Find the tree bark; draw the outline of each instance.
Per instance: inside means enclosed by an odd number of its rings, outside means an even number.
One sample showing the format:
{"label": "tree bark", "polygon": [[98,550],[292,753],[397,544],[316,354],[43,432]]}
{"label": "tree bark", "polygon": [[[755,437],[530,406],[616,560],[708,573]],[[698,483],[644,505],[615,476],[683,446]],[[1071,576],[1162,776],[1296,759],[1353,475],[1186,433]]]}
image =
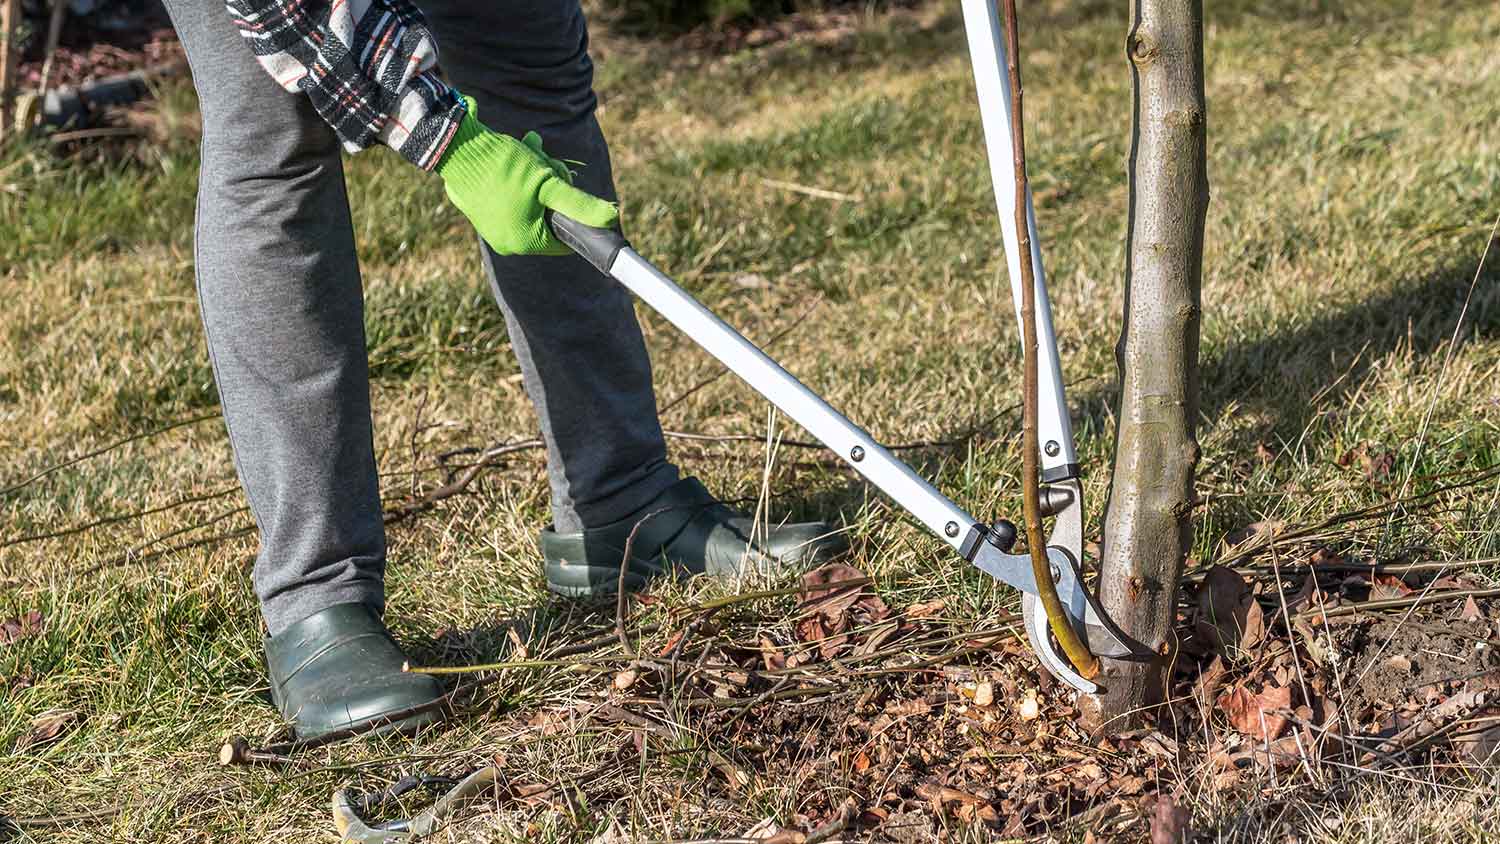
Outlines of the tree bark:
{"label": "tree bark", "polygon": [[21,0],[0,0],[0,143],[12,129],[12,113],[20,49],[19,39],[22,22]]}
{"label": "tree bark", "polygon": [[1098,728],[1112,732],[1136,725],[1144,708],[1161,701],[1175,644],[1172,633],[1179,580],[1192,542],[1193,481],[1199,453],[1195,432],[1199,403],[1199,333],[1203,233],[1209,194],[1206,169],[1206,121],[1201,0],[1133,0],[1127,55],[1132,69],[1134,98],[1124,327],[1116,350],[1121,382],[1112,483],[1105,515],[1099,598],[1108,615],[1127,633],[1160,654],[1153,662],[1103,660],[1102,691],[1084,702],[1085,717]]}

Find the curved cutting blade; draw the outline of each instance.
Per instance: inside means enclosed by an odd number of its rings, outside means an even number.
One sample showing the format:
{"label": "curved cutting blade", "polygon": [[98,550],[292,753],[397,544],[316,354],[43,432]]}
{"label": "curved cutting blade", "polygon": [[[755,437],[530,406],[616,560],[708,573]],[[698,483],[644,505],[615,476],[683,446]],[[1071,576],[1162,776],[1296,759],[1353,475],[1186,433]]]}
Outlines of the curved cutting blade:
{"label": "curved cutting blade", "polygon": [[1098,686],[1077,673],[1066,658],[1056,652],[1051,639],[1048,620],[1039,598],[1030,594],[1024,594],[1022,602],[1024,625],[1033,650],[1041,664],[1047,671],[1066,684],[1086,694],[1092,694],[1098,691]]}

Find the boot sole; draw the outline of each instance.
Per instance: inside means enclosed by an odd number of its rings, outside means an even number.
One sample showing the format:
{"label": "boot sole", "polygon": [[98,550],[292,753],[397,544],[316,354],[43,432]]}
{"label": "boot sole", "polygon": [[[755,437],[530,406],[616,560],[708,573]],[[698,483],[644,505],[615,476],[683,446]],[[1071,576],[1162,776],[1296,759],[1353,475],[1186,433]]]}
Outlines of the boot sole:
{"label": "boot sole", "polygon": [[[544,567],[548,591],[568,598],[583,599],[616,595],[620,584],[620,569],[612,567],[601,567],[569,565],[565,566],[549,563]],[[634,571],[627,571],[624,580],[625,587],[628,592],[641,591],[658,572],[648,576]]]}

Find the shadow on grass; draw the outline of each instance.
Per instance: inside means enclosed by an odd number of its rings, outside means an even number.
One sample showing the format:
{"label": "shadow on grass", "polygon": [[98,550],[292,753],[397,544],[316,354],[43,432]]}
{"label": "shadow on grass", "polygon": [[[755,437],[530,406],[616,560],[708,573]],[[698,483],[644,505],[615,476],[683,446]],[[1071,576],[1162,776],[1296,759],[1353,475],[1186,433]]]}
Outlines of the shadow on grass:
{"label": "shadow on grass", "polygon": [[[1476,256],[1472,252],[1453,259],[1440,271],[1403,281],[1386,292],[1240,342],[1202,349],[1200,414],[1211,423],[1230,411],[1263,416],[1269,424],[1239,434],[1229,442],[1235,447],[1253,448],[1260,437],[1297,438],[1317,416],[1360,396],[1383,362],[1394,354],[1403,353],[1414,361],[1445,355],[1475,275]],[[1478,280],[1463,320],[1460,343],[1500,328],[1500,266],[1491,260]],[[1118,401],[1118,386],[1111,383],[1076,394],[1075,401],[1087,418],[1082,423],[1102,432],[1111,430],[1112,412]],[[1214,291],[1205,291],[1205,311],[1212,312]]]}
{"label": "shadow on grass", "polygon": [[[1360,392],[1382,359],[1402,350],[1416,360],[1445,354],[1462,312],[1464,321],[1459,341],[1500,328],[1500,270],[1491,263],[1475,284],[1475,258],[1472,253],[1453,260],[1439,272],[1402,282],[1387,292],[1285,330],[1277,331],[1250,342],[1234,344],[1204,359],[1202,368],[1203,410],[1212,418],[1237,403],[1273,414],[1277,433],[1296,435],[1322,407],[1336,405]],[[1463,307],[1472,283],[1474,292],[1466,314]]]}

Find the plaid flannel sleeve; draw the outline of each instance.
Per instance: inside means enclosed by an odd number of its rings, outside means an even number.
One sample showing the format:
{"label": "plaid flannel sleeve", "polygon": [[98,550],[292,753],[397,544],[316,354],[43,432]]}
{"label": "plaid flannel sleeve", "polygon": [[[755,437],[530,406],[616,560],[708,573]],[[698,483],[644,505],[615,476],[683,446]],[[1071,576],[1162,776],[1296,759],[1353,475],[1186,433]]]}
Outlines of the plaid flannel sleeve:
{"label": "plaid flannel sleeve", "polygon": [[453,136],[466,109],[462,100],[435,72],[438,51],[419,10],[408,0],[224,0],[232,19],[264,69],[286,90],[304,92],[351,153],[381,142],[424,170],[434,168]]}

